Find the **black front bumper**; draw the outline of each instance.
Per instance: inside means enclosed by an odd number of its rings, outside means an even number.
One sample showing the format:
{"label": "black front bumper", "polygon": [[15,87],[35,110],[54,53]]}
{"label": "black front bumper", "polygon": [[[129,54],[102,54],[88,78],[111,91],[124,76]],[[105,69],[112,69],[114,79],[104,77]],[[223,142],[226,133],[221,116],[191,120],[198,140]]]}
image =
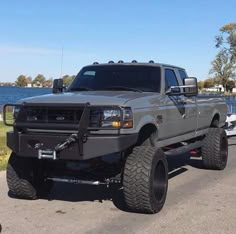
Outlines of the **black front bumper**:
{"label": "black front bumper", "polygon": [[[81,150],[78,142],[73,143],[67,148],[61,151],[56,153],[56,159],[73,160],[85,160],[98,157],[109,154],[123,151],[134,145],[137,141],[138,137],[138,134],[130,134],[128,135],[89,135],[86,142],[83,145],[83,152],[81,155]],[[7,132],[7,143],[8,147],[18,155],[24,157],[32,157],[36,158],[39,157],[39,150],[49,150],[53,151],[55,148],[55,146],[65,141],[68,136],[56,134],[48,133],[29,133],[25,134],[18,132]]]}

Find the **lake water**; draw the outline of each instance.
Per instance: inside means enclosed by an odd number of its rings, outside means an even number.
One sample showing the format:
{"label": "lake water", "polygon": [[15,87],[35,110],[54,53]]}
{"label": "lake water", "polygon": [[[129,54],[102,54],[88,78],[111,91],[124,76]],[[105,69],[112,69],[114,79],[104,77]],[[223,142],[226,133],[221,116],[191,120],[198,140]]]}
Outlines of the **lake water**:
{"label": "lake water", "polygon": [[15,87],[0,86],[0,113],[2,109],[2,106],[7,103],[12,104],[16,103],[20,99],[29,97],[42,95],[51,93],[53,89],[49,88],[33,88]]}

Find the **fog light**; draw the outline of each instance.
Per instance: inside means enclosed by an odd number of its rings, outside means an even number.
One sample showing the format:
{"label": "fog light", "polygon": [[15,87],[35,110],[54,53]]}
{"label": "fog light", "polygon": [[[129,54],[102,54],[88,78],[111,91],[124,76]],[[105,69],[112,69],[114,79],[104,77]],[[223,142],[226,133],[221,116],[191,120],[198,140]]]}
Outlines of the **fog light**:
{"label": "fog light", "polygon": [[121,124],[121,122],[119,121],[113,121],[112,123],[112,127],[116,128],[120,128]]}

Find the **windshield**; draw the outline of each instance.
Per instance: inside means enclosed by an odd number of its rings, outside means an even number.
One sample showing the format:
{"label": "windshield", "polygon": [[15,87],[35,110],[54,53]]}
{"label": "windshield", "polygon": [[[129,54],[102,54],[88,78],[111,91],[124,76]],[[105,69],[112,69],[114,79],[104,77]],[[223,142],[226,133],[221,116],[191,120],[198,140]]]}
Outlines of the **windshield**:
{"label": "windshield", "polygon": [[96,66],[86,67],[81,70],[74,80],[70,86],[67,91],[71,92],[74,91],[80,91],[103,90],[121,90],[137,92],[160,92],[160,68],[158,67],[147,66],[135,65],[106,65],[102,66]]}

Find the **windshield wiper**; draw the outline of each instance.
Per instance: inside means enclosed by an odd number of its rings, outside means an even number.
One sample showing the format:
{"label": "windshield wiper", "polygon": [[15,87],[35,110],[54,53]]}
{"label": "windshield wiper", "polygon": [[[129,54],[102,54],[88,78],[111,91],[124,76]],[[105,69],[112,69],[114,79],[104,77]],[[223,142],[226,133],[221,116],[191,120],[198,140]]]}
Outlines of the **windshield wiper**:
{"label": "windshield wiper", "polygon": [[92,91],[93,89],[86,87],[77,87],[73,88],[70,88],[69,91]]}
{"label": "windshield wiper", "polygon": [[134,88],[127,87],[123,86],[109,86],[111,87],[106,87],[105,90],[125,90],[129,91],[138,92],[142,93],[142,90]]}

